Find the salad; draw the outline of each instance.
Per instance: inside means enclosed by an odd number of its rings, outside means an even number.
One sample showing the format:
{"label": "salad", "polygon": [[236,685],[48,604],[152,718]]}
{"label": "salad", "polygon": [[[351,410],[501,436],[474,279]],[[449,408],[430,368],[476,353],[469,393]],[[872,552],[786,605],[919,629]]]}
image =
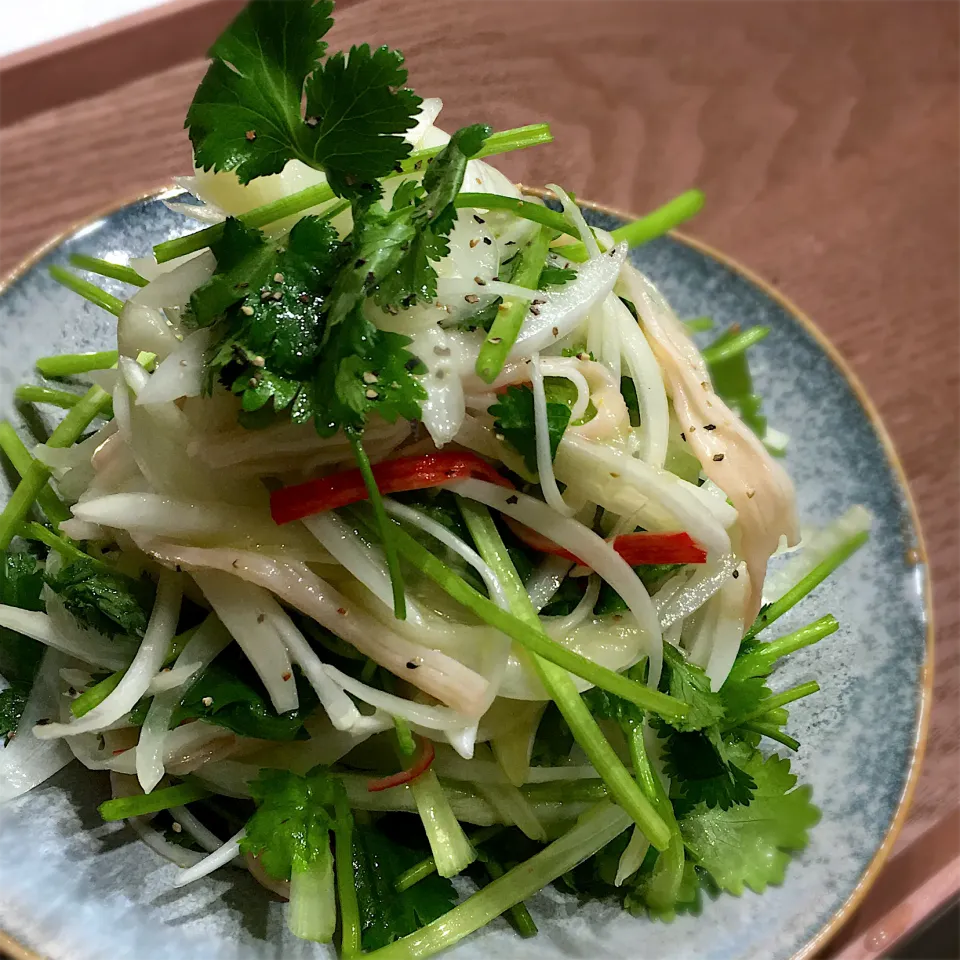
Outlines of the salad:
{"label": "salad", "polygon": [[[152,850],[176,864],[175,887],[222,869],[249,871],[271,897],[287,899],[287,924],[295,936],[386,959],[431,956],[503,915],[523,938],[537,935],[537,916],[524,903],[551,883],[584,899],[610,899],[651,922],[699,911],[704,897],[778,885],[820,814],[791,770],[787,705],[820,690],[814,679],[784,690],[770,677],[780,659],[837,631],[829,613],[782,637],[772,627],[866,540],[870,519],[860,507],[800,540],[793,487],[779,459],[787,438],[768,426],[746,360],[766,329],[725,329],[701,352],[690,335],[711,330],[709,318],[678,319],[654,284],[630,263],[629,251],[695,214],[704,198],[694,190],[612,233],[590,227],[571,193],[551,183],[549,202],[524,194],[485,159],[552,142],[545,123],[498,132],[479,122],[448,135],[435,125],[442,105],[408,90],[402,54],[386,47],[328,51],[331,0],[254,0],[219,37],[186,119],[197,169],[168,206],[203,226],[122,265],[75,253],[72,266],[127,284],[125,300],[60,266],[53,277],[117,317],[117,350],[42,358],[37,370],[49,380],[88,376],[86,393],[51,383],[18,387],[19,400],[67,409],[45,442],[29,448],[10,424],[0,424],[0,446],[21,479],[0,516],[0,801],[19,797],[73,761],[109,775],[113,797],[99,807],[104,820],[125,820]],[[771,555],[792,552],[768,577]]]}

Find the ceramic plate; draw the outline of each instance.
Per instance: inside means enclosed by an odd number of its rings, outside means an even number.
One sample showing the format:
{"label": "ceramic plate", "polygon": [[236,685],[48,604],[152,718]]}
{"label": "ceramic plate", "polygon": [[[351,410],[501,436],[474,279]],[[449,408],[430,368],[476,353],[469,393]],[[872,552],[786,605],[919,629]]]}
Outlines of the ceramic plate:
{"label": "ceramic plate", "polygon": [[[790,865],[783,887],[708,902],[700,918],[685,916],[668,925],[632,918],[613,905],[578,902],[550,888],[531,903],[541,934],[531,941],[520,941],[502,920],[489,925],[448,954],[457,960],[558,958],[701,960],[783,960],[812,952],[858,901],[893,840],[916,770],[930,691],[926,579],[916,521],[891,446],[859,386],[808,320],[760,281],[696,242],[669,236],[634,251],[631,259],[660,286],[681,317],[712,316],[721,330],[733,323],[770,325],[773,333],[751,352],[751,365],[771,423],[791,437],[786,462],[796,485],[803,524],[820,525],[860,502],[877,518],[870,544],[780,624],[783,633],[829,611],[843,624],[838,634],[790,658],[774,679],[783,688],[815,675],[823,691],[791,708],[791,732],[803,743],[793,768],[812,788],[823,815],[804,854]],[[198,960],[327,957],[324,948],[289,938],[280,910],[245,873],[221,873],[181,891],[170,887],[177,868],[154,855],[123,823],[102,824],[95,805],[107,795],[106,777],[72,764],[41,788],[0,810],[0,926],[13,937],[13,954],[63,960]],[[115,347],[113,318],[53,283],[45,269],[76,250],[111,259],[147,253],[152,244],[192,229],[154,197],[122,207],[64,238],[19,272],[0,295],[0,416],[25,424],[12,399],[13,385],[34,379],[31,366],[39,355]],[[609,230],[624,221],[611,211],[593,210],[587,218]]]}

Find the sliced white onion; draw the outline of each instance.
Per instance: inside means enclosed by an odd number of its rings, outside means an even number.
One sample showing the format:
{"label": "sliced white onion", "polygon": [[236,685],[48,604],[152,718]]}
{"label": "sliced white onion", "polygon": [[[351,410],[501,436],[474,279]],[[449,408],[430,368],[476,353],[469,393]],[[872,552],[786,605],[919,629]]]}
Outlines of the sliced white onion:
{"label": "sliced white onion", "polygon": [[[216,268],[216,258],[210,249],[205,250],[178,263],[175,267],[160,274],[133,295],[128,302],[141,306],[157,309],[180,310],[187,306],[191,296],[202,284],[209,280]],[[140,346],[140,350],[150,350],[157,353],[152,347]]]}
{"label": "sliced white onion", "polygon": [[[151,792],[164,776],[165,743],[173,714],[182,699],[183,691],[174,687],[155,694],[143,723],[136,749],[136,770],[139,783],[145,793]],[[200,626],[181,651],[170,674],[182,677],[180,684],[185,683],[212,662],[233,639],[218,618],[211,616]]]}
{"label": "sliced white onion", "polygon": [[481,284],[477,284],[476,279],[451,277],[438,279],[437,283],[438,297],[443,300],[447,300],[462,296],[478,295],[482,298],[489,298],[509,296],[528,301],[541,297],[544,292],[502,281],[486,280]]}
{"label": "sliced white onion", "polygon": [[530,839],[541,842],[546,842],[546,832],[532,807],[517,787],[508,783],[498,784],[474,782],[475,788],[497,811],[505,822],[514,824]]}
{"label": "sliced white onion", "polygon": [[[195,841],[209,853],[219,849],[223,842],[184,806],[170,808],[170,812],[176,822],[180,824]],[[243,860],[238,858],[237,863],[242,864]],[[202,857],[198,856],[198,861]]]}
{"label": "sliced white onion", "polygon": [[151,680],[160,668],[175,632],[179,616],[182,592],[180,576],[164,570],[158,583],[155,602],[144,636],[136,655],[117,687],[99,704],[83,716],[65,724],[57,723],[35,727],[35,734],[40,740],[96,731],[121,719],[134,707],[147,690]]}
{"label": "sliced white onion", "polygon": [[487,708],[489,689],[488,681],[451,657],[399,636],[383,626],[302,564],[285,563],[263,555],[242,551],[200,549],[156,542],[149,551],[163,563],[191,568],[216,568],[262,586],[356,647],[360,651],[398,676],[448,704],[467,717],[477,717]]}
{"label": "sliced white onion", "polygon": [[[332,510],[304,518],[301,522],[331,556],[370,591],[372,595],[391,610],[393,609],[393,596],[391,580],[383,553],[379,547],[367,544]],[[415,623],[422,623],[422,617],[415,603],[407,596],[406,603],[408,617]]]}
{"label": "sliced white onion", "polygon": [[569,615],[557,617],[543,617],[541,622],[546,632],[552,637],[566,636],[570,632],[575,629],[588,618],[592,616],[593,609],[598,599],[601,581],[598,576],[589,576],[584,594]]}
{"label": "sliced white onion", "polygon": [[240,854],[240,842],[245,835],[245,829],[242,829],[216,850],[200,860],[193,866],[182,871],[174,880],[174,886],[178,888],[195,881],[211,873],[230,862]]}
{"label": "sliced white onion", "polygon": [[664,604],[659,613],[661,626],[665,629],[677,621],[689,616],[716,594],[731,575],[736,564],[733,554],[727,553],[712,561],[697,567],[693,577],[683,584],[670,601]]}
{"label": "sliced white onion", "polygon": [[505,610],[510,610],[509,600],[502,585],[494,572],[475,550],[437,521],[415,509],[390,498],[384,498],[384,505],[388,512],[409,522],[433,536],[472,566],[482,578],[490,596],[498,606]]}
{"label": "sliced white onion", "polygon": [[575,358],[542,356],[539,361],[540,372],[545,376],[563,377],[573,383],[577,390],[577,397],[571,409],[570,421],[575,422],[581,419],[585,414],[590,402],[591,391],[586,379],[578,367],[578,362]]}
{"label": "sliced white onion", "polygon": [[463,340],[435,325],[414,335],[409,350],[427,367],[427,372],[420,381],[428,397],[421,407],[421,421],[436,445],[441,447],[455,438],[462,425],[466,410],[463,388],[458,372],[463,363]]}
{"label": "sliced white onion", "polygon": [[651,466],[662,468],[666,458],[669,433],[669,408],[661,372],[655,356],[640,327],[628,309],[617,296],[612,296],[609,305],[618,322],[620,349],[636,391],[639,404],[642,436],[641,457]]}
{"label": "sliced white onion", "polygon": [[[161,360],[166,357],[175,349],[179,342],[173,327],[158,307],[137,302],[131,298],[124,305],[118,317],[118,343],[120,355],[135,359],[142,350],[153,353]],[[111,371],[94,371],[90,375],[93,380],[95,373],[98,384],[105,389],[111,389],[102,375],[107,374],[112,380],[116,375]]]}
{"label": "sliced white onion", "polygon": [[59,715],[59,671],[67,661],[59,651],[48,650],[44,655],[25,704],[23,712],[15,732],[0,749],[0,803],[11,800],[27,792],[45,781],[73,759],[72,753],[62,741],[39,740],[32,734],[37,722]]}
{"label": "sliced white onion", "polygon": [[160,833],[143,821],[139,816],[127,821],[131,827],[144,843],[160,856],[179,867],[186,869],[194,866],[203,860],[203,854],[173,843],[169,841]]}
{"label": "sliced white onion", "polygon": [[530,371],[533,396],[536,457],[540,486],[547,504],[564,517],[572,517],[576,510],[565,502],[559,490],[554,473],[544,384],[539,363],[539,354],[535,353],[531,356]]}
{"label": "sliced white onion", "polygon": [[212,340],[212,330],[208,328],[194,332],[177,345],[157,367],[137,397],[137,404],[163,403],[186,397],[199,396],[202,392],[205,368],[205,354]]}
{"label": "sliced white onion", "polygon": [[553,555],[547,555],[530,576],[525,585],[529,597],[534,608],[538,612],[547,605],[559,589],[562,582],[573,565],[568,559]]}
{"label": "sliced white onion", "polygon": [[278,714],[297,709],[299,700],[287,649],[272,623],[268,623],[258,601],[261,597],[235,576],[217,570],[198,570],[193,573],[194,579],[227,629],[237,641],[263,683]]}
{"label": "sliced white onion", "polygon": [[578,231],[590,258],[600,257],[601,251],[593,232],[587,224],[582,212],[579,207],[562,188],[555,184],[547,184],[547,188],[554,193],[561,203],[565,217]]}
{"label": "sliced white onion", "polygon": [[719,690],[729,674],[738,654],[744,631],[745,603],[749,585],[745,566],[741,564],[737,571],[739,576],[730,578],[718,593],[719,606],[712,647],[705,669],[713,690]]}
{"label": "sliced white onion", "polygon": [[690,616],[682,635],[682,643],[686,647],[690,661],[704,669],[712,652],[721,603],[721,590]]}
{"label": "sliced white onion", "polygon": [[450,486],[460,494],[483,503],[515,519],[552,540],[585,562],[622,597],[636,620],[644,639],[644,647],[650,662],[650,683],[654,686],[658,683],[662,659],[661,632],[655,609],[641,581],[614,548],[582,523],[559,515],[547,505],[527,495],[514,492],[481,480],[466,479]]}
{"label": "sliced white onion", "polygon": [[[48,646],[88,663],[104,667],[112,671],[125,668],[131,660],[125,654],[129,651],[125,644],[118,648],[109,640],[92,631],[85,630],[77,625],[68,630],[61,630],[52,615],[0,604],[0,626],[22,634]],[[71,617],[64,610],[64,617]]]}
{"label": "sliced white onion", "polygon": [[650,846],[650,842],[639,828],[635,826],[627,846],[623,852],[619,861],[614,883],[618,888],[637,871],[642,863]]}

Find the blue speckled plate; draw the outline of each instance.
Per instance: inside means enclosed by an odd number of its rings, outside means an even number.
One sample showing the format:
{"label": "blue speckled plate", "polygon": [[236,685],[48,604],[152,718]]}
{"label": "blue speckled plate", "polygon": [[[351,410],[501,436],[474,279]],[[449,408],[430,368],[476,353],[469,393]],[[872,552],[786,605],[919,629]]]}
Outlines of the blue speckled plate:
{"label": "blue speckled plate", "polygon": [[[458,960],[545,958],[780,960],[810,955],[855,906],[889,850],[916,772],[931,688],[926,577],[916,520],[888,439],[860,387],[812,324],[768,287],[713,252],[681,237],[660,239],[634,252],[632,260],[658,283],[681,316],[712,315],[720,326],[769,324],[773,333],[750,354],[770,422],[791,436],[786,464],[796,483],[803,523],[822,525],[855,503],[865,504],[877,519],[870,544],[781,624],[784,632],[829,611],[843,623],[839,633],[793,657],[774,679],[784,687],[816,675],[824,691],[791,709],[791,731],[803,742],[794,769],[812,787],[824,815],[806,852],[790,866],[784,885],[759,897],[751,893],[707,903],[701,918],[682,917],[669,926],[632,918],[610,904],[583,905],[550,889],[532,902],[541,934],[523,942],[500,920],[451,951]],[[146,849],[123,824],[101,822],[94,806],[106,795],[105,779],[73,764],[38,790],[0,810],[0,926],[14,938],[7,948],[16,956],[65,960],[229,960],[328,956],[323,948],[293,940],[285,933],[279,904],[269,902],[248,875],[221,874],[179,892],[169,885],[177,869]],[[32,364],[40,354],[110,348],[115,343],[113,318],[51,282],[45,268],[76,250],[107,258],[146,254],[152,244],[188,231],[189,225],[154,198],[131,204],[84,226],[24,266],[0,293],[0,417],[21,419],[12,399],[13,384],[34,379]],[[587,218],[610,230],[624,221],[611,211],[594,210]]]}

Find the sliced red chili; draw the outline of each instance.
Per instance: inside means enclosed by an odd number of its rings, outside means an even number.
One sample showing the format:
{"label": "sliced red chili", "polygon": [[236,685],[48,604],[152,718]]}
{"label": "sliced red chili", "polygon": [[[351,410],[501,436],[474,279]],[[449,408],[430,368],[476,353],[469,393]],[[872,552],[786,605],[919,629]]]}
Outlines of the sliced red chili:
{"label": "sliced red chili", "polygon": [[424,738],[417,738],[421,741],[419,755],[413,764],[407,769],[385,777],[368,781],[367,788],[369,792],[377,792],[412,782],[426,772],[433,763],[435,756],[435,749],[432,741]]}
{"label": "sliced red chili", "polygon": [[[371,468],[380,492],[386,494],[428,488],[471,477],[486,480],[512,489],[512,484],[498,473],[494,467],[477,455],[469,452],[443,452],[414,457],[403,457],[378,463]],[[272,491],[270,501],[271,513],[275,522],[281,524],[368,499],[368,494],[359,468]]]}
{"label": "sliced red chili", "polygon": [[[631,566],[658,564],[697,564],[706,562],[707,552],[685,532],[667,533],[638,532],[618,536],[612,542],[613,549]],[[573,554],[546,537],[509,518],[505,518],[509,526],[526,545],[538,551],[558,556],[575,563],[588,566]]]}

